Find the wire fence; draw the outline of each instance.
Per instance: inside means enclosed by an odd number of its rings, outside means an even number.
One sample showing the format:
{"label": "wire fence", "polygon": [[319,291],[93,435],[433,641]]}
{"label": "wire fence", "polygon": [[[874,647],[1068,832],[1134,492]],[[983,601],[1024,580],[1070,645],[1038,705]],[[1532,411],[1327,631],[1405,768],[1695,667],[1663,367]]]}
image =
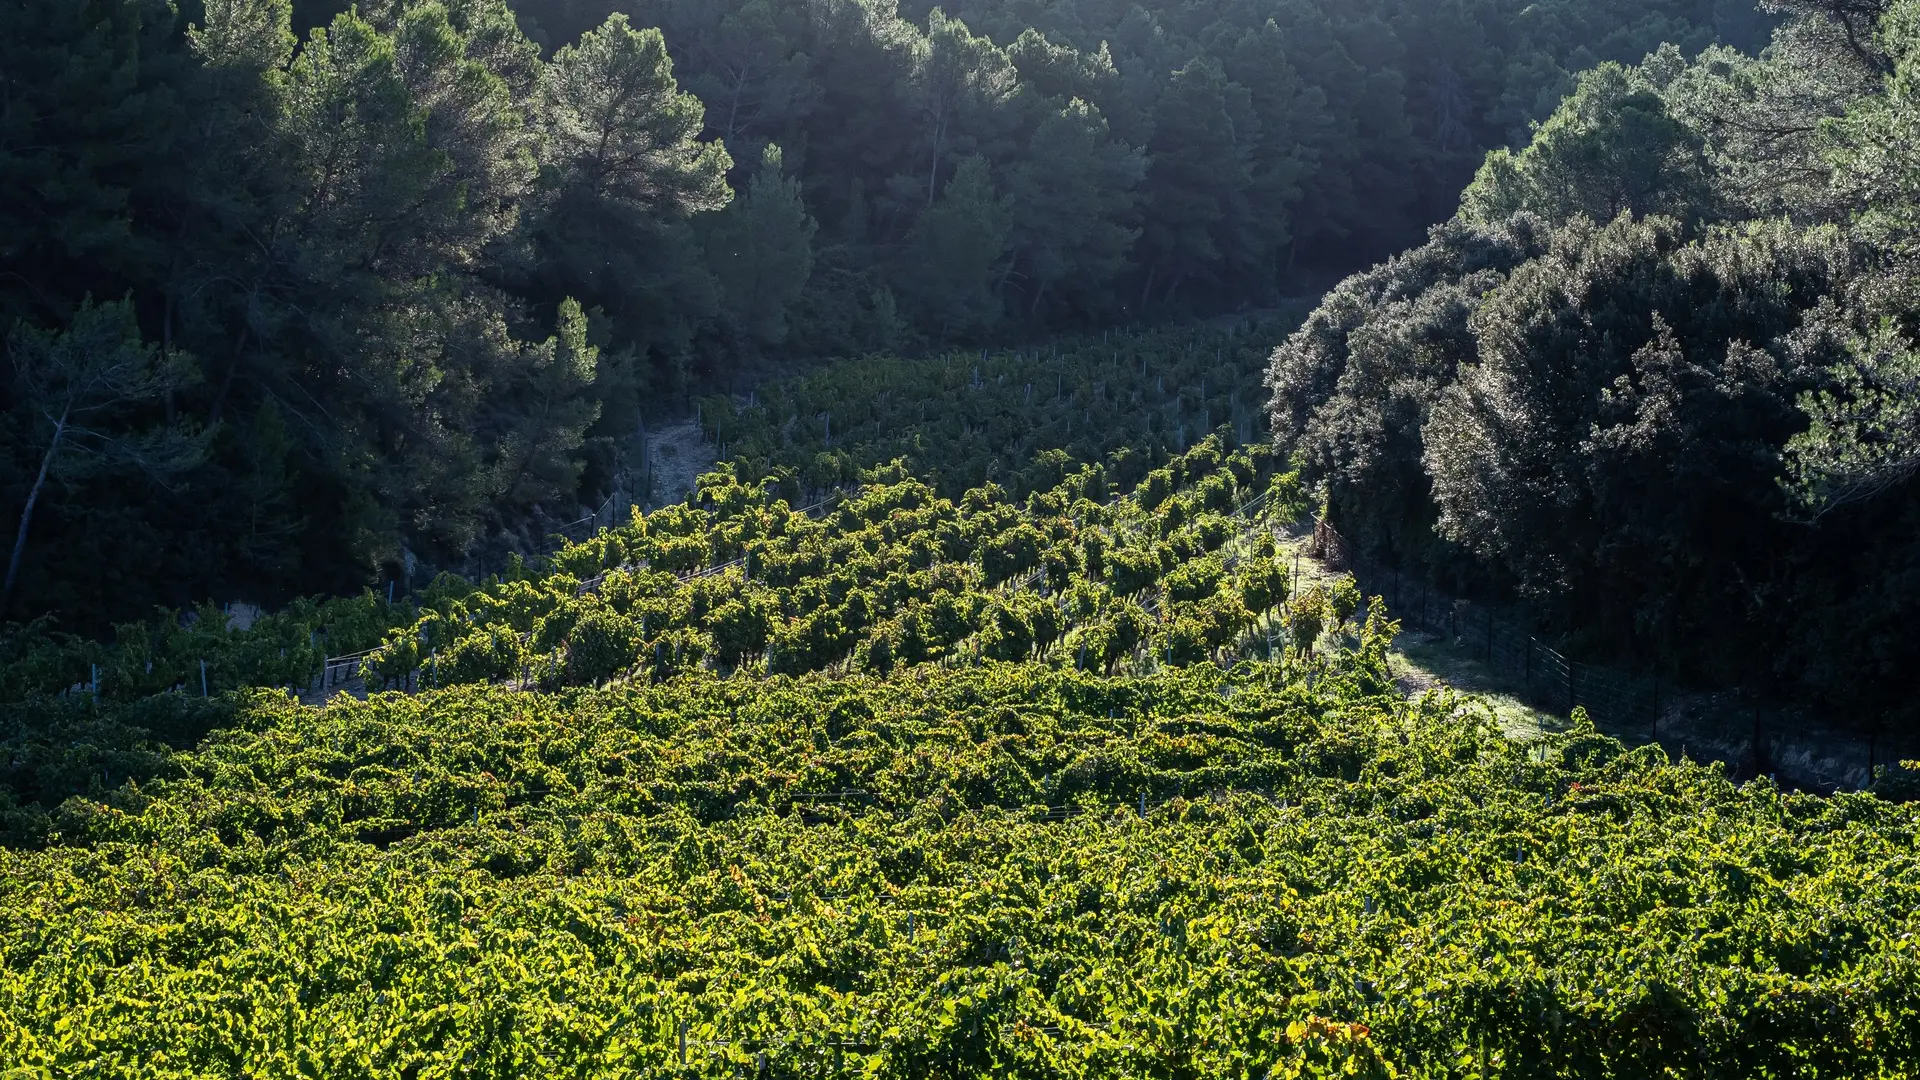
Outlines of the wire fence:
{"label": "wire fence", "polygon": [[1485,604],[1438,590],[1426,581],[1360,554],[1352,543],[1325,522],[1317,522],[1310,551],[1326,565],[1351,572],[1368,596],[1381,596],[1405,628],[1437,636],[1463,656],[1478,661],[1495,680],[1513,688],[1514,695],[1545,712],[1563,716],[1583,707],[1596,724],[1649,741],[1659,741],[1662,685],[1657,672],[1635,673],[1577,660],[1539,640],[1524,620]]}
{"label": "wire fence", "polygon": [[1696,760],[1724,760],[1737,777],[1768,775],[1788,785],[1820,790],[1859,789],[1871,783],[1876,767],[1920,757],[1920,737],[1876,728],[1864,730],[1833,727],[1793,706],[1770,702],[1738,690],[1710,693],[1678,687],[1655,669],[1638,672],[1580,660],[1541,642],[1523,616],[1438,589],[1423,578],[1367,556],[1329,524],[1318,521],[1309,540],[1308,552],[1329,568],[1351,573],[1367,596],[1380,596],[1405,629],[1432,636],[1483,667],[1490,683],[1548,715],[1567,716],[1582,707],[1597,726],[1627,742],[1656,743]]}
{"label": "wire fence", "polygon": [[548,534],[549,550],[545,553],[550,554],[568,545],[589,539],[604,529],[621,525],[623,516],[634,504],[624,491],[616,490],[594,511],[588,515],[557,527]]}

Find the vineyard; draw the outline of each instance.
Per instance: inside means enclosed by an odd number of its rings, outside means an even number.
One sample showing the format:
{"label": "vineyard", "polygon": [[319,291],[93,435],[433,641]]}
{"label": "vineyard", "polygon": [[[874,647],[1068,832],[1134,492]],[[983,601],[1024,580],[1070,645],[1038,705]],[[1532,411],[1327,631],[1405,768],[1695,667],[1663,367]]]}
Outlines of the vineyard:
{"label": "vineyard", "polygon": [[[716,397],[700,402],[704,423],[731,460],[682,506],[673,504],[634,525],[566,544],[554,558],[523,564],[494,579],[564,593],[561,574],[600,585],[604,571],[670,570],[679,581],[751,562],[747,548],[806,552],[799,565],[828,557],[837,541],[893,547],[911,531],[927,534],[916,542],[971,549],[989,529],[997,539],[1029,503],[1038,527],[1068,531],[1070,544],[1114,531],[1213,538],[1218,521],[1260,495],[1279,470],[1264,449],[1258,386],[1272,327],[1111,334],[1028,353],[950,354],[928,359],[862,358],[838,362],[771,388],[754,405]],[[111,643],[61,635],[39,624],[0,633],[0,702],[18,702],[72,691],[98,701],[133,701],[169,691],[210,694],[256,686],[304,687],[326,678],[326,658],[360,658],[431,611],[438,617],[420,635],[430,660],[444,622],[483,619],[521,589],[491,589],[483,600],[475,584],[444,575],[418,591],[302,601],[235,631],[217,605],[119,626]],[[1283,487],[1280,504],[1258,507],[1264,520],[1284,523],[1305,509],[1296,485]],[[857,514],[897,503],[917,515],[865,533]],[[1044,371],[1055,392],[1037,397],[1009,379]],[[826,525],[778,535],[798,509]],[[1186,496],[1167,522],[1151,514],[1175,494]],[[835,515],[852,495],[865,499],[853,518]],[[1101,580],[1105,564],[1097,563],[1072,575]],[[1121,585],[1161,573],[1142,564]],[[672,591],[677,587],[657,576],[642,587]],[[820,417],[820,430],[797,422],[802,412]],[[963,540],[952,539],[960,518],[968,519]],[[999,566],[973,553],[983,573]],[[1186,528],[1208,515],[1207,529]]]}
{"label": "vineyard", "polygon": [[244,721],[176,760],[168,777],[62,806],[55,844],[0,854],[0,1049],[16,1075],[207,1076],[1902,1076],[1920,1052],[1914,809],[1867,796],[1794,796],[1580,731],[1525,745],[1506,742],[1470,704],[1439,695],[1397,701],[1377,665],[1388,628],[1375,621],[1350,648],[1278,664],[1206,665],[1117,678],[1026,663],[881,676],[724,678],[711,673],[541,695],[480,686],[307,708],[265,691],[238,703]]}
{"label": "vineyard", "polygon": [[1911,773],[1888,769],[1873,793],[1807,796],[1602,737],[1585,720],[1527,743],[1503,738],[1485,706],[1451,693],[1401,696],[1386,667],[1396,624],[1348,578],[1300,586],[1275,539],[1309,508],[1297,474],[1271,453],[1243,391],[1257,348],[1224,332],[1169,349],[1159,339],[1087,343],[1044,354],[849,362],[703,411],[729,456],[688,497],[479,583],[444,576],[419,593],[303,602],[237,631],[217,608],[125,627],[108,643],[16,630],[0,655],[0,1075],[151,1077],[1519,1077],[1906,1077],[1920,1056],[1920,881]]}
{"label": "vineyard", "polygon": [[1052,487],[1061,462],[1104,463],[1117,484],[1136,484],[1155,466],[1218,431],[1238,443],[1258,442],[1266,431],[1264,373],[1271,342],[1298,324],[1297,316],[1216,328],[1109,333],[1028,350],[954,353],[917,361],[883,356],[844,361],[749,395],[747,400],[712,396],[699,402],[703,428],[745,476],[776,476],[797,494],[857,481],[863,469],[897,460],[951,499],[991,481],[1019,497]]}

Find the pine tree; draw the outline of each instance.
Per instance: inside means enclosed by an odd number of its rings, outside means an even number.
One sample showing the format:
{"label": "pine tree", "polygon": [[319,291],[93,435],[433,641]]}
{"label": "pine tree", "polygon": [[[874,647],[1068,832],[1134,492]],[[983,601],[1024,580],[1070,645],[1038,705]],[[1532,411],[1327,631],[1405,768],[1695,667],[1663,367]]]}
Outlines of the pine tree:
{"label": "pine tree", "polygon": [[161,481],[184,472],[200,462],[206,443],[187,427],[146,421],[165,393],[193,375],[191,363],[183,357],[163,354],[142,342],[128,301],[97,305],[86,299],[67,328],[55,334],[20,323],[9,337],[7,354],[14,372],[16,401],[31,429],[38,467],[26,493],[0,593],[0,613],[12,597],[35,515],[51,479],[69,487],[88,475],[114,469],[136,469]]}
{"label": "pine tree", "polygon": [[724,146],[699,140],[705,121],[701,102],[679,89],[660,31],[635,29],[618,13],[553,57],[542,86],[538,110],[546,138],[542,162],[548,202],[532,225],[537,261],[535,290],[553,302],[572,295],[625,321],[624,339],[644,343],[680,335],[712,309],[711,283],[701,272],[687,220],[695,213],[723,208],[732,196],[725,179],[732,162]]}
{"label": "pine tree", "polygon": [[817,229],[803,202],[798,181],[785,175],[780,147],[770,144],[763,150],[759,166],[746,190],[727,208],[707,216],[702,238],[708,266],[719,284],[724,301],[723,316],[743,339],[763,347],[781,344],[787,333],[787,315],[806,287],[813,265],[812,241]]}
{"label": "pine tree", "polygon": [[1000,319],[1002,304],[997,291],[1009,245],[1012,216],[1008,201],[996,194],[986,160],[978,156],[962,159],[937,201],[920,216],[906,242],[906,260],[898,272],[905,298],[921,320],[943,335],[970,335],[984,330]]}
{"label": "pine tree", "polygon": [[1144,154],[1113,139],[1105,119],[1092,105],[1077,99],[1049,111],[1030,136],[1025,156],[1008,170],[1008,202],[1012,213],[1013,263],[1028,297],[1027,314],[1034,315],[1049,298],[1063,303],[1070,311],[1110,311],[1112,286],[1127,267],[1129,254],[1137,237],[1138,189],[1145,173]]}

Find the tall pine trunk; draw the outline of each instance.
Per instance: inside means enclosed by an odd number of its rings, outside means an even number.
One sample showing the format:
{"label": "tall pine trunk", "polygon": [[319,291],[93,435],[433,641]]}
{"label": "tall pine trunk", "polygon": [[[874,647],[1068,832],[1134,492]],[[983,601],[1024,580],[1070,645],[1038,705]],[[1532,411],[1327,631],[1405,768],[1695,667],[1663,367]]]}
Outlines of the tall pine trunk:
{"label": "tall pine trunk", "polygon": [[35,506],[49,474],[51,464],[60,447],[71,411],[72,402],[69,398],[58,421],[34,483],[30,490],[23,509],[19,526],[4,581],[0,586],[0,614],[5,612],[15,585]]}

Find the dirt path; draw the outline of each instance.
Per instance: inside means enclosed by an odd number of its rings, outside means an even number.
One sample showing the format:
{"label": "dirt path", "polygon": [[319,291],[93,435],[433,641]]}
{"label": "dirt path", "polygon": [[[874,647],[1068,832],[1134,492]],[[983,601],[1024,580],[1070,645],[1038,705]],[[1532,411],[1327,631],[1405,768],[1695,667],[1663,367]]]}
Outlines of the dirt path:
{"label": "dirt path", "polygon": [[643,495],[642,501],[652,508],[680,501],[694,488],[697,477],[718,462],[717,447],[705,440],[697,419],[689,419],[651,429],[646,437],[646,450],[652,489]]}

